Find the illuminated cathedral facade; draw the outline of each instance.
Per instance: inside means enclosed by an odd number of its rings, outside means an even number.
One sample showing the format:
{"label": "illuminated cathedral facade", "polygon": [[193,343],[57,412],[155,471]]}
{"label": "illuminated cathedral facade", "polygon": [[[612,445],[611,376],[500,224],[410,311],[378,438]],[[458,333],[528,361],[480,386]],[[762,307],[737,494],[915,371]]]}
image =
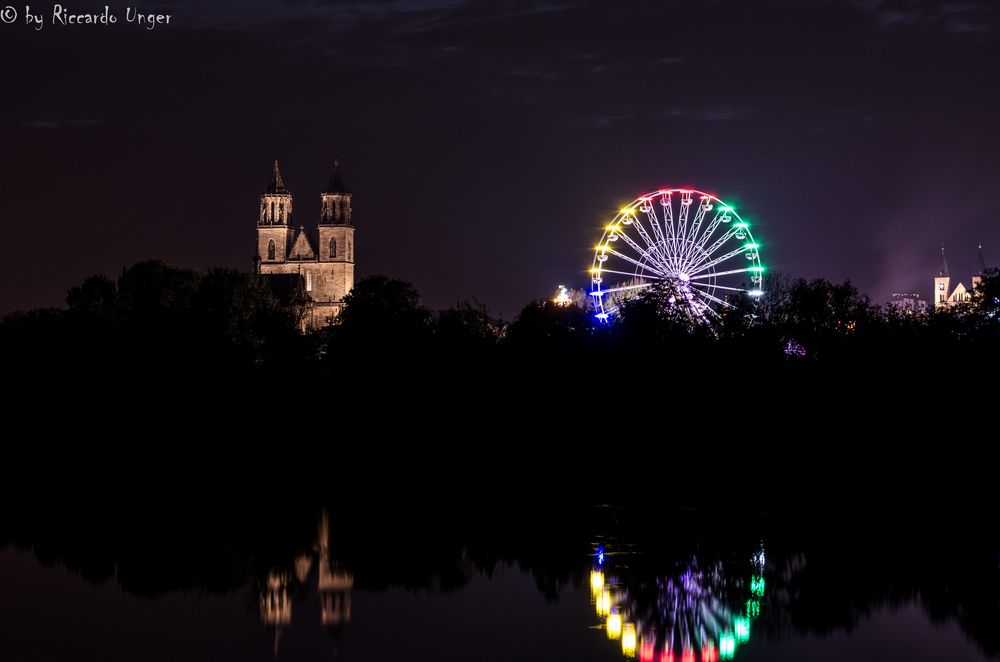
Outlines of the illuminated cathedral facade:
{"label": "illuminated cathedral facade", "polygon": [[293,207],[293,197],[283,180],[276,160],[271,181],[261,195],[257,229],[256,272],[270,278],[275,290],[302,304],[304,312],[302,329],[315,329],[329,324],[340,314],[345,297],[354,286],[355,249],[350,190],[340,170],[339,161],[335,161],[333,173],[325,190],[321,194],[321,212],[316,226],[308,228],[302,224],[296,225]]}

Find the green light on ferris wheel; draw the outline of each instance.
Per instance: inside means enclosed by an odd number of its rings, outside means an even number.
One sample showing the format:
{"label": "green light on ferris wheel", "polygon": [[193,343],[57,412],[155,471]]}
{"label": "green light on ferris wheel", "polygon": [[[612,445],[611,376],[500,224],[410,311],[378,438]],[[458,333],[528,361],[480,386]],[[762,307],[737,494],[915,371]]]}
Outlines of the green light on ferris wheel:
{"label": "green light on ferris wheel", "polygon": [[750,586],[752,594],[758,597],[762,597],[765,589],[765,581],[763,577],[754,575],[756,576],[752,576]]}

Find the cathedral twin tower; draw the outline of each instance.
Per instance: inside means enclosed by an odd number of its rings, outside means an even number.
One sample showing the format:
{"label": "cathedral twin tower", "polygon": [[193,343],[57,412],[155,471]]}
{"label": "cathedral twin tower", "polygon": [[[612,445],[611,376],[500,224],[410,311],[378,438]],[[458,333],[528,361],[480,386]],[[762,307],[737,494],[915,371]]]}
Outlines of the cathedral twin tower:
{"label": "cathedral twin tower", "polygon": [[351,193],[340,171],[339,161],[335,161],[333,174],[325,191],[321,192],[321,213],[316,229],[293,225],[293,196],[284,185],[277,160],[275,161],[272,179],[260,198],[260,210],[257,227],[257,253],[255,261],[257,272],[269,277],[276,291],[290,298],[296,298],[305,304],[304,328],[317,328],[327,324],[340,313],[344,298],[354,285],[354,229],[351,216]]}

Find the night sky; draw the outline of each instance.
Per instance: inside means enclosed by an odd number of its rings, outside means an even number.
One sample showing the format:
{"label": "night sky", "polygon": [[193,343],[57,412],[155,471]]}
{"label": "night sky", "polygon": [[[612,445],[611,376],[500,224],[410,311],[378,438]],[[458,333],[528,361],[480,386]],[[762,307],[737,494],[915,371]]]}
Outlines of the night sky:
{"label": "night sky", "polygon": [[[170,24],[151,31],[124,23],[125,4],[110,5],[121,21],[113,27],[51,25],[52,3],[31,4],[47,21],[39,32],[19,21],[0,25],[3,95],[0,107],[0,174],[7,231],[0,263],[0,312],[63,303],[66,289],[95,271],[114,275],[136,260],[157,257],[185,266],[251,268],[258,201],[276,158],[295,198],[296,224],[315,224],[335,153],[353,189],[359,275],[381,273],[413,282],[434,309],[473,295],[509,319],[530,299],[551,295],[558,284],[587,288],[593,246],[616,209],[639,194],[663,186],[690,186],[718,194],[751,220],[768,268],[799,276],[850,279],[880,302],[893,290],[916,288],[928,297],[943,241],[953,276],[969,284],[980,240],[989,266],[1000,262],[1000,224],[993,218],[1000,178],[1000,5],[991,1],[801,0],[667,1],[347,0],[340,2],[247,0],[163,3],[139,0],[131,6],[174,14]],[[71,11],[100,11],[105,1],[70,2]]]}

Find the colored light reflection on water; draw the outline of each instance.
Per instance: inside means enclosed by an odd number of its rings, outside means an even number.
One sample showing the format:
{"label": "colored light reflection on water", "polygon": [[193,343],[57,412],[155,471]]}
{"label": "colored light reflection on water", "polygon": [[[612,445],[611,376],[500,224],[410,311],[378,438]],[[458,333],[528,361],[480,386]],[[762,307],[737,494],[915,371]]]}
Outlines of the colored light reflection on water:
{"label": "colored light reflection on water", "polygon": [[592,592],[596,595],[600,593],[604,585],[604,575],[602,571],[598,570],[592,570],[590,577],[590,584]]}
{"label": "colored light reflection on water", "polygon": [[736,646],[735,637],[729,633],[725,633],[720,637],[719,650],[721,659],[725,660],[732,659],[734,655]]}
{"label": "colored light reflection on water", "polygon": [[622,649],[624,654],[629,657],[634,657],[636,652],[637,638],[635,625],[631,623],[625,623],[622,634]]}
{"label": "colored light reflection on water", "polygon": [[745,642],[749,639],[750,633],[750,626],[749,619],[745,617],[736,617],[733,622],[735,633],[735,638],[741,643]]}
{"label": "colored light reflection on water", "polygon": [[765,554],[762,546],[739,568],[728,571],[720,561],[703,566],[693,557],[670,575],[631,579],[626,568],[621,573],[612,565],[606,563],[592,569],[590,575],[591,594],[597,616],[604,618],[602,623],[610,639],[621,638],[622,654],[633,658],[638,650],[640,662],[673,662],[673,650],[681,650],[680,661],[697,659],[701,662],[734,659],[739,647],[750,640],[752,622],[759,617],[765,588]]}
{"label": "colored light reflection on water", "polygon": [[613,613],[607,616],[606,627],[607,634],[610,639],[617,639],[621,636],[622,630],[622,619],[620,614],[616,613]]}
{"label": "colored light reflection on water", "polygon": [[597,614],[599,616],[606,616],[611,613],[612,607],[611,591],[607,589],[603,589],[600,595],[596,598],[595,603]]}

